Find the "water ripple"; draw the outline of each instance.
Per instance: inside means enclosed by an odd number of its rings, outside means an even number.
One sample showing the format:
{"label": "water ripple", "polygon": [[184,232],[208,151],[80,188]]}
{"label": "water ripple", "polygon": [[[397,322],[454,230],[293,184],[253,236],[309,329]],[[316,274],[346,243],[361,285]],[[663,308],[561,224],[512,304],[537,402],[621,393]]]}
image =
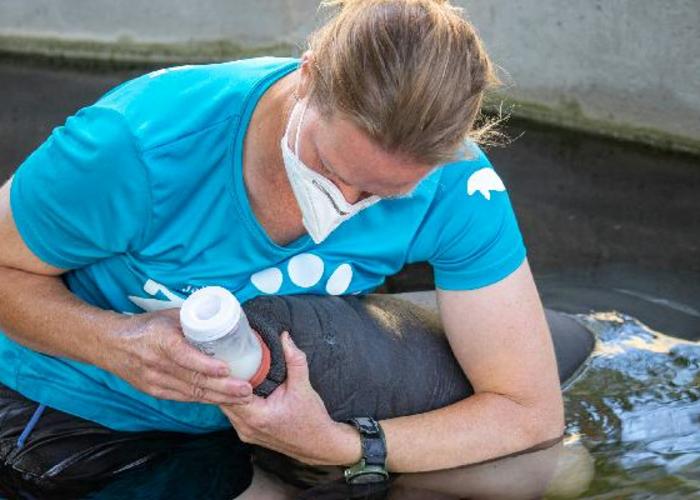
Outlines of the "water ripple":
{"label": "water ripple", "polygon": [[577,434],[595,458],[596,466],[595,477],[584,497],[605,498],[600,494],[638,498],[656,495],[683,497],[700,495],[700,360],[700,343],[674,338],[651,329],[634,318],[612,311],[575,316],[596,335],[597,344],[586,369],[574,383],[570,385],[564,396],[567,413],[567,433]]}

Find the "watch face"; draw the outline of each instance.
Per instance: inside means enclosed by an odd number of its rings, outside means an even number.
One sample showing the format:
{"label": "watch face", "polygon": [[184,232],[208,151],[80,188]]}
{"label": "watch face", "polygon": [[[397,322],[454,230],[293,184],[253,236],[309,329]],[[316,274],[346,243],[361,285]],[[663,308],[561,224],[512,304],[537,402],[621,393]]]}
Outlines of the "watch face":
{"label": "watch face", "polygon": [[370,472],[361,473],[351,478],[348,482],[352,484],[358,484],[375,483],[382,482],[388,479],[386,475],[378,473]]}

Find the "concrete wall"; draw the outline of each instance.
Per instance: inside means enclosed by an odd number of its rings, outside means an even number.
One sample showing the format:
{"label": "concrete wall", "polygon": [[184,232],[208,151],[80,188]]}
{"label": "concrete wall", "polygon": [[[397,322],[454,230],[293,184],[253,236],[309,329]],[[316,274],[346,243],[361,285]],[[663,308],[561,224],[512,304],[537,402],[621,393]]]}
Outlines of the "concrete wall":
{"label": "concrete wall", "polygon": [[147,2],[140,0],[1,0],[0,5],[0,34],[78,38],[100,41],[117,41],[121,39],[130,39],[140,42],[158,42],[171,43],[192,40],[208,40],[233,39],[245,44],[267,44],[271,41],[291,41],[302,37],[312,24],[304,22],[308,15],[312,17],[318,2],[314,0],[152,0]]}
{"label": "concrete wall", "polygon": [[[518,115],[700,153],[700,0],[474,0],[452,2],[465,7],[508,83],[503,95],[517,105],[511,110]],[[167,63],[231,58],[262,53],[299,54],[305,36],[319,21],[316,0],[154,0],[145,3],[139,0],[1,0],[0,5],[0,53],[157,62]]]}
{"label": "concrete wall", "polygon": [[[665,132],[668,140],[700,146],[700,0],[474,0],[469,11],[493,58],[510,76],[508,95],[526,104],[522,112],[536,116],[543,113],[567,124],[601,128],[613,134],[636,136],[641,139],[658,131],[658,140]],[[538,105],[545,106],[546,110],[538,109]]]}

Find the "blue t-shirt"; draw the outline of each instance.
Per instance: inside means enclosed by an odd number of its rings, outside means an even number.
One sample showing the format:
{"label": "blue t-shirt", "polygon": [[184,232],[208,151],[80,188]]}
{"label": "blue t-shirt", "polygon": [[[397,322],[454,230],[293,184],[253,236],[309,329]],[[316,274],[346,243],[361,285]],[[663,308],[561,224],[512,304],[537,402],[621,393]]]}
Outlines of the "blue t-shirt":
{"label": "blue t-shirt", "polygon": [[[67,119],[16,171],[11,190],[11,207],[19,232],[29,249],[48,264],[71,270],[63,275],[68,288],[83,300],[98,307],[126,313],[137,313],[178,306],[192,292],[209,284],[228,288],[243,302],[262,294],[360,294],[370,292],[409,262],[427,261],[434,266],[435,286],[448,290],[476,289],[501,280],[515,270],[525,258],[525,248],[505,188],[484,154],[467,142],[455,158],[423,179],[411,198],[382,200],[344,223],[318,246],[306,234],[284,247],[271,241],[250,208],[242,174],[243,139],[255,105],[269,86],[298,67],[299,59],[263,57],[216,64],[183,66],[156,71],[123,83]],[[218,430],[231,425],[216,405],[161,400],[145,394],[113,374],[83,362],[42,354],[20,345],[0,332],[0,381],[33,400],[118,430],[167,430],[197,433]]]}

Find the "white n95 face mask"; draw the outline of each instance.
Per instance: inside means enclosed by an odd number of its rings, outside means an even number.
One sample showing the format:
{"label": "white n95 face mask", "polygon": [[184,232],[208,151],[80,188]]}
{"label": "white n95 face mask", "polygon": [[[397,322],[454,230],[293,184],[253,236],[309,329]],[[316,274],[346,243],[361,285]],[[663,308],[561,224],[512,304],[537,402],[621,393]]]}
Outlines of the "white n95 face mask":
{"label": "white n95 face mask", "polygon": [[333,182],[305,165],[299,157],[299,139],[300,131],[307,105],[307,101],[303,105],[295,137],[295,152],[291,151],[288,145],[288,136],[291,116],[296,109],[297,103],[293,108],[285,133],[281,141],[282,154],[286,172],[302,214],[303,225],[315,243],[320,244],[334,230],[343,222],[364,209],[378,202],[381,198],[375,195],[364,199],[354,204],[348,203],[341,191]]}

